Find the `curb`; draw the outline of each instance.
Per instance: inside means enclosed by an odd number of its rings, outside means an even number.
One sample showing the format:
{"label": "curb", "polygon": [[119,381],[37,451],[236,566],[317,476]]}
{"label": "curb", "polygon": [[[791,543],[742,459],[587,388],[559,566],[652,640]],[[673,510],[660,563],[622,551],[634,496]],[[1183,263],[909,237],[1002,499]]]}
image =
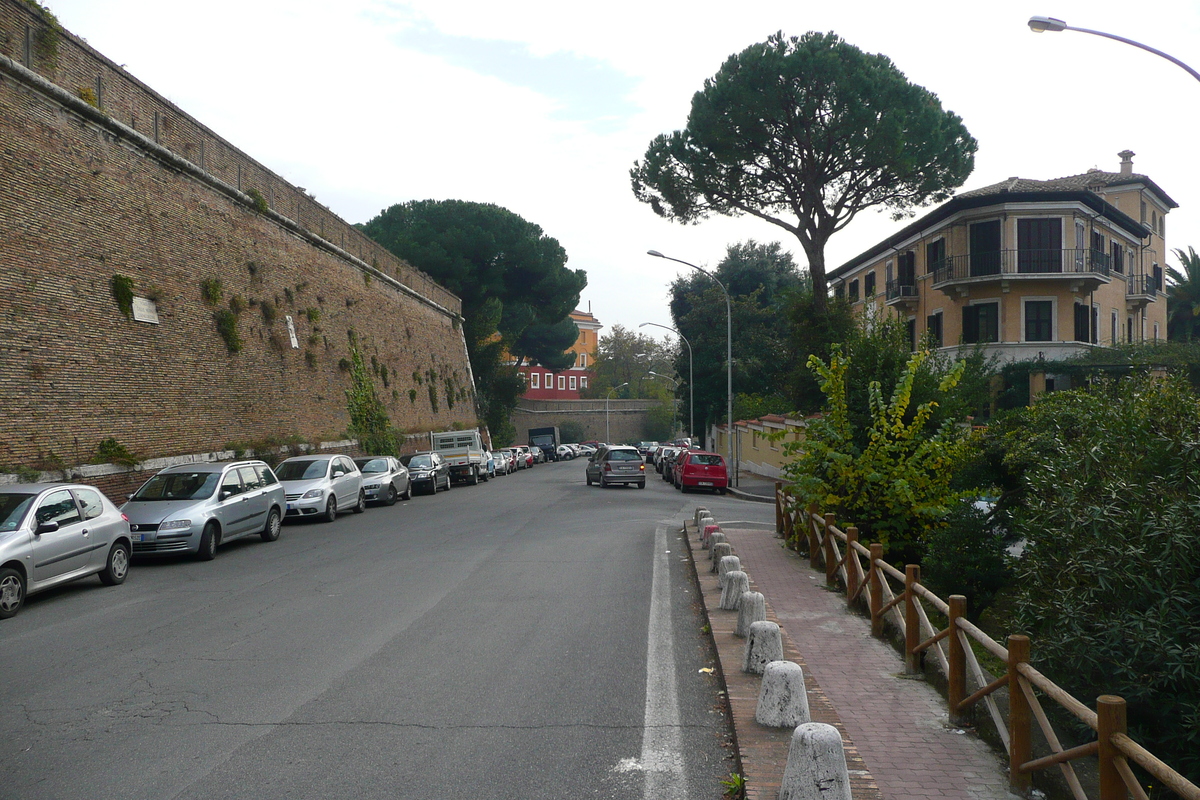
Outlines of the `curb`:
{"label": "curb", "polygon": [[756,502],[774,504],[775,501],[774,497],[769,497],[745,492],[735,487],[728,487],[728,492],[733,495],[741,499]]}

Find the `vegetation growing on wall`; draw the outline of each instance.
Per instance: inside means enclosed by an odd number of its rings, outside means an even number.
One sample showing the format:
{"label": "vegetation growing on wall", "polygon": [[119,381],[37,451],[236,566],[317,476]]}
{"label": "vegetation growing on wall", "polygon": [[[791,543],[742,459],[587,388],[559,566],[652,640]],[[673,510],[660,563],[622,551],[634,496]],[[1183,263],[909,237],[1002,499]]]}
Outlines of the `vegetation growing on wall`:
{"label": "vegetation growing on wall", "polygon": [[128,319],[132,317],[133,285],[133,281],[130,277],[119,274],[114,274],[111,279],[110,284],[112,295],[121,313]]}
{"label": "vegetation growing on wall", "polygon": [[351,435],[358,439],[360,448],[370,455],[398,455],[398,447],[385,406],[377,395],[372,377],[364,363],[360,350],[352,346],[350,368],[351,387],[346,390]]}
{"label": "vegetation growing on wall", "polygon": [[107,463],[131,466],[137,463],[138,458],[115,438],[110,437],[103,440],[98,444],[92,463],[97,464]]}
{"label": "vegetation growing on wall", "polygon": [[93,107],[99,109],[99,103],[97,95],[94,89],[86,86],[77,87],[77,94],[79,98]]}
{"label": "vegetation growing on wall", "polygon": [[267,212],[270,209],[266,199],[257,188],[252,187],[247,189],[246,193],[250,198],[252,202],[252,206],[255,211],[260,214]]}
{"label": "vegetation growing on wall", "polygon": [[242,341],[237,328],[238,315],[232,310],[228,308],[216,309],[213,316],[219,334],[225,343],[229,353],[235,354],[241,351],[243,347]]}
{"label": "vegetation growing on wall", "polygon": [[201,281],[200,286],[202,299],[207,305],[214,306],[221,302],[223,295],[223,288],[222,281],[218,278],[209,278]]}

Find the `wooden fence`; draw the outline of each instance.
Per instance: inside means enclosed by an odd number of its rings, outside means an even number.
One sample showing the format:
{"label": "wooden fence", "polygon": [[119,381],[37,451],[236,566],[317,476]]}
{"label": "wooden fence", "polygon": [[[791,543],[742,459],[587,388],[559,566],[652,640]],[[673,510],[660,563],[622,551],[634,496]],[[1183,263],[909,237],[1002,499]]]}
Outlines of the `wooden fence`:
{"label": "wooden fence", "polygon": [[[1076,800],[1088,800],[1070,761],[1096,755],[1099,765],[1099,800],[1125,800],[1130,792],[1137,800],[1149,800],[1129,765],[1131,760],[1183,799],[1200,800],[1199,788],[1126,735],[1126,701],[1114,695],[1099,695],[1093,711],[1029,664],[1030,639],[1023,635],[1009,635],[1005,647],[965,618],[966,598],[955,594],[946,602],[920,583],[920,566],[907,564],[904,573],[883,560],[883,545],[859,543],[856,527],[836,528],[834,514],[821,514],[816,507],[801,508],[798,500],[776,483],[776,529],[793,545],[805,539],[813,568],[823,567],[829,585],[844,584],[848,604],[865,601],[871,617],[872,635],[882,636],[885,618],[903,632],[906,672],[920,672],[922,653],[933,653],[947,679],[950,722],[960,724],[966,710],[983,702],[1008,753],[1010,785],[1020,793],[1029,788],[1032,773],[1057,765]],[[1064,750],[1044,710],[1039,692],[1097,732],[1096,741]],[[988,682],[970,643],[975,642],[1008,666],[1006,674]],[[1043,758],[1032,758],[1032,736],[1035,720],[1052,752]],[[999,688],[1008,687],[1009,709],[1007,725],[992,695]],[[938,629],[930,622],[925,603],[949,619],[946,629]],[[977,689],[968,695],[968,675]]]}

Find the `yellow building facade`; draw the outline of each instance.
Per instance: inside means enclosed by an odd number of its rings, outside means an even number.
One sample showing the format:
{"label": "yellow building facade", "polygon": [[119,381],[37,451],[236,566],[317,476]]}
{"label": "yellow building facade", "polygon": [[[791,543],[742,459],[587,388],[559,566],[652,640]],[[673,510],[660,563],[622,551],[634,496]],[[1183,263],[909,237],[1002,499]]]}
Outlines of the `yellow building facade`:
{"label": "yellow building facade", "polygon": [[1132,151],[1123,151],[1118,172],[1096,170],[1052,180],[1011,179],[959,195],[830,273],[830,284],[835,294],[848,300],[858,312],[873,318],[889,313],[906,322],[914,349],[922,340],[952,351],[978,344],[1008,360],[1064,358],[1093,347],[1166,339],[1165,255],[1166,215],[1178,205],[1148,177],[1132,172]]}

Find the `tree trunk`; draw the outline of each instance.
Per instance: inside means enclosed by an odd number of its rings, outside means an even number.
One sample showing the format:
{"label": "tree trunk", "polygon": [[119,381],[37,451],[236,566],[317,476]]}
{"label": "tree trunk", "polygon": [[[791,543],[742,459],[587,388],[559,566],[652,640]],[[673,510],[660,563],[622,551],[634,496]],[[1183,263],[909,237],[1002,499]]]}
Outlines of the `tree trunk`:
{"label": "tree trunk", "polygon": [[798,237],[809,261],[809,269],[814,295],[813,304],[814,310],[819,314],[824,314],[827,309],[827,297],[828,287],[825,269],[825,263],[823,243],[807,241],[803,238]]}

